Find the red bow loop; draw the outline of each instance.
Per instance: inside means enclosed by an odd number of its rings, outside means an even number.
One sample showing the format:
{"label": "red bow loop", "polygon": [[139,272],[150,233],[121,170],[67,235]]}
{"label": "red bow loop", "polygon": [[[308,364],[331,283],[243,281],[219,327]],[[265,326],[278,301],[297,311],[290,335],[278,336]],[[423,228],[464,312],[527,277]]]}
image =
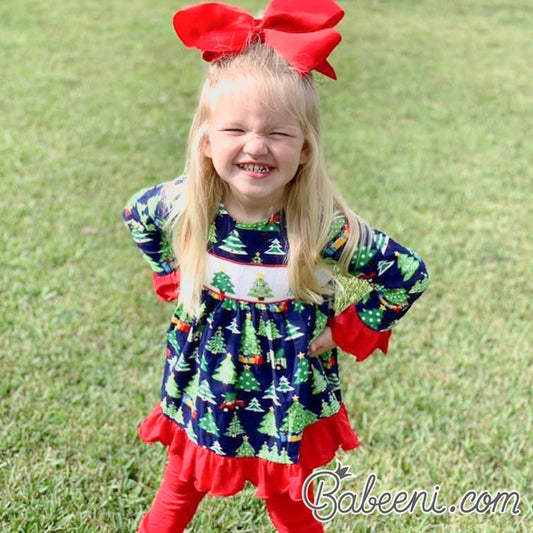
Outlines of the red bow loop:
{"label": "red bow loop", "polygon": [[292,33],[311,32],[333,27],[344,17],[344,11],[332,0],[303,0],[299,1],[291,0],[273,0],[266,9],[264,17],[265,24],[265,28],[271,27],[280,31],[284,31]]}
{"label": "red bow loop", "polygon": [[[179,11],[174,15],[173,24],[175,31],[184,44],[190,48],[197,48],[203,52],[221,55],[234,53],[244,47],[254,28],[254,18],[245,11],[239,8],[220,3],[202,3]],[[208,59],[204,57],[208,62],[216,59]]]}
{"label": "red bow loop", "polygon": [[345,12],[332,0],[273,0],[267,8],[263,19],[255,19],[243,9],[222,3],[204,3],[181,10],[175,14],[173,22],[176,33],[187,47],[197,48],[203,52],[202,56],[205,61],[215,61],[225,55],[233,55],[244,49],[254,36],[259,36],[261,40],[274,49],[302,74],[306,74],[312,70],[316,70],[336,80],[335,72],[326,59],[341,40],[341,35],[333,28],[342,18]]}

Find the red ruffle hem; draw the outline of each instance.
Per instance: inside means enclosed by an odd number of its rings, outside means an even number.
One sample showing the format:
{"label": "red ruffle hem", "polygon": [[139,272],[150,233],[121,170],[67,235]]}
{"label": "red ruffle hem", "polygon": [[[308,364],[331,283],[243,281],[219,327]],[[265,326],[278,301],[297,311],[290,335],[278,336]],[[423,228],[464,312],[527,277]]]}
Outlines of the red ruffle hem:
{"label": "red ruffle hem", "polygon": [[168,453],[182,460],[178,466],[183,480],[195,479],[195,488],[200,491],[207,491],[213,496],[231,496],[242,490],[247,480],[256,486],[256,496],[263,499],[289,490],[290,497],[295,500],[302,500],[301,491],[306,478],[316,467],[325,465],[333,459],[339,447],[346,451],[356,448],[361,443],[350,425],[344,404],[341,403],[341,410],[334,415],[320,420],[308,426],[304,430],[300,447],[299,464],[286,464],[276,463],[255,457],[228,457],[220,455],[191,441],[184,430],[175,422],[163,414],[158,404],[151,414],[143,421],[139,429],[139,436],[146,443],[160,442],[168,448]]}

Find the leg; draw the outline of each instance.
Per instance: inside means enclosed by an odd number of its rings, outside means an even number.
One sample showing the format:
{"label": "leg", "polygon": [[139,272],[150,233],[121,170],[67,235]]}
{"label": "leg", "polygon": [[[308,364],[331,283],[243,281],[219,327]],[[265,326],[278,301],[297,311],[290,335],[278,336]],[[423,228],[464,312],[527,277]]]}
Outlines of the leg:
{"label": "leg", "polygon": [[137,533],[181,533],[185,528],[192,518],[200,502],[206,493],[197,491],[192,480],[184,482],[179,479],[179,473],[173,464],[172,456],[169,456],[169,461],[165,471],[163,481],[150,510],[144,517]]}
{"label": "leg", "polygon": [[[293,501],[286,492],[269,497],[265,501],[271,520],[278,533],[323,533],[323,525],[313,517],[312,512],[303,501]],[[312,500],[312,491],[310,491],[310,497]]]}

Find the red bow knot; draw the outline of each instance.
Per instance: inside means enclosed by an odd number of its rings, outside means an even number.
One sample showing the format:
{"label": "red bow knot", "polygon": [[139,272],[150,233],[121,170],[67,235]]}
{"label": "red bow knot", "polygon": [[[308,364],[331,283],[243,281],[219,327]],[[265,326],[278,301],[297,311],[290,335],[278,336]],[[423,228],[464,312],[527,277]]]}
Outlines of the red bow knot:
{"label": "red bow knot", "polygon": [[203,3],[180,10],[175,15],[173,21],[174,28],[179,37],[187,47],[201,49],[203,59],[209,62],[219,60],[222,56],[238,54],[256,35],[263,42],[275,50],[303,75],[314,69],[331,78],[336,79],[335,71],[326,59],[334,48],[339,44],[342,36],[333,28],[344,16],[343,10],[332,0],[274,0],[268,5],[263,19],[256,19],[242,9],[223,3]]}

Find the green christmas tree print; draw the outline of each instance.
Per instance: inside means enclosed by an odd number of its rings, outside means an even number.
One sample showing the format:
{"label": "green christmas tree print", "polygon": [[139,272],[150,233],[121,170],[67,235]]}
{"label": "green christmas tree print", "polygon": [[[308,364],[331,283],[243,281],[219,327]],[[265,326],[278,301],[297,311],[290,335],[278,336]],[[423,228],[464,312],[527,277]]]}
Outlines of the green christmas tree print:
{"label": "green christmas tree print", "polygon": [[210,226],[208,234],[208,242],[215,243],[217,242],[216,227],[214,223]]}
{"label": "green christmas tree print", "polygon": [[207,352],[203,352],[201,358],[200,365],[200,369],[204,372],[208,372],[209,369],[208,364],[207,356]]}
{"label": "green christmas tree print", "polygon": [[254,412],[264,412],[264,410],[261,406],[258,399],[254,396],[251,401],[249,403],[245,410],[253,411]]}
{"label": "green christmas tree print", "polygon": [[224,250],[234,254],[241,255],[247,255],[246,247],[240,238],[239,233],[234,229],[227,238],[223,240],[224,245],[219,247],[222,250]]}
{"label": "green christmas tree print", "polygon": [[221,382],[227,384],[235,384],[237,377],[237,372],[236,367],[232,360],[232,353],[227,353],[225,358],[222,361],[213,375],[213,379]]}
{"label": "green christmas tree print", "polygon": [[200,418],[199,423],[199,427],[203,429],[207,432],[213,434],[218,437],[219,433],[218,429],[212,409],[209,406],[204,415]]}
{"label": "green christmas tree print", "polygon": [[286,376],[282,376],[279,381],[278,386],[276,390],[283,393],[286,393],[291,391],[295,388],[291,386],[289,381],[287,377]]}
{"label": "green christmas tree print", "polygon": [[226,327],[230,332],[234,334],[238,334],[242,332],[239,330],[236,317],[234,317],[230,325]]}
{"label": "green christmas tree print", "polygon": [[417,281],[409,291],[409,294],[412,294],[421,293],[425,291],[429,284],[429,277],[426,273],[423,278]]}
{"label": "green christmas tree print", "polygon": [[376,246],[383,256],[388,246],[389,241],[389,237],[387,235],[380,232],[375,232],[374,235],[373,239]]}
{"label": "green christmas tree print", "polygon": [[383,261],[378,262],[377,269],[378,273],[380,276],[394,265],[394,261],[387,261],[383,260]]}
{"label": "green christmas tree print", "polygon": [[251,444],[249,442],[249,437],[246,435],[244,435],[242,444],[240,445],[236,451],[236,457],[251,457],[255,456],[255,451]]}
{"label": "green christmas tree print", "polygon": [[241,301],[239,300],[238,302],[240,310],[247,313],[250,312],[250,304],[246,303],[248,302]]}
{"label": "green christmas tree print", "polygon": [[242,353],[249,356],[252,355],[261,355],[261,351],[255,330],[253,325],[251,313],[247,313],[244,325],[243,332],[241,340],[241,349]]}
{"label": "green christmas tree print", "polygon": [[169,374],[169,375],[166,381],[165,388],[167,395],[175,399],[176,399],[180,398],[182,394],[174,378],[173,374]]}
{"label": "green christmas tree print", "polygon": [[324,330],[327,324],[328,318],[325,314],[317,310],[316,314],[316,318],[315,327],[313,331],[313,334],[310,342],[313,342]]}
{"label": "green christmas tree print", "polygon": [[193,402],[197,396],[198,387],[199,383],[200,372],[198,371],[185,387],[184,392],[192,398]]}
{"label": "green christmas tree print", "polygon": [[237,301],[230,298],[225,298],[222,302],[221,307],[227,310],[233,311],[237,311],[238,307],[238,305]]}
{"label": "green christmas tree print", "polygon": [[398,266],[403,276],[403,280],[407,281],[413,276],[420,266],[420,262],[414,257],[410,255],[397,252],[395,252],[397,259]]}
{"label": "green christmas tree print", "polygon": [[225,436],[236,437],[240,435],[245,434],[245,431],[238,417],[237,412],[233,411],[233,417],[226,431]]}
{"label": "green christmas tree print", "polygon": [[304,335],[300,330],[300,328],[290,322],[288,322],[286,330],[287,335],[284,340],[293,340],[303,336]]}
{"label": "green christmas tree print", "polygon": [[183,408],[181,404],[174,418],[176,421],[177,422],[183,425],[185,424],[184,418],[183,415]]}
{"label": "green christmas tree print", "polygon": [[279,398],[275,388],[275,384],[274,381],[273,381],[266,391],[264,395],[261,397],[264,399],[268,399],[272,400],[273,404],[279,406],[282,404],[279,402]]}
{"label": "green christmas tree print", "polygon": [[320,417],[322,418],[326,418],[332,416],[335,414],[330,405],[327,401],[323,399],[321,403],[321,410]]}
{"label": "green christmas tree print", "polygon": [[380,307],[376,309],[367,309],[362,311],[359,315],[360,318],[366,325],[375,330],[378,330],[382,320],[383,316],[383,311]]}
{"label": "green christmas tree print", "polygon": [[191,360],[198,361],[199,349],[198,345],[194,350],[191,355]]}
{"label": "green christmas tree print", "polygon": [[339,237],[338,233],[339,234],[343,228],[344,224],[346,223],[346,219],[342,216],[336,216],[333,220],[331,224],[330,229],[328,236],[328,241],[330,241]]}
{"label": "green christmas tree print", "polygon": [[260,390],[259,382],[254,376],[250,369],[250,365],[244,365],[244,369],[240,376],[239,376],[236,388],[243,390],[247,392],[256,391]]}
{"label": "green christmas tree print", "polygon": [[317,418],[315,414],[308,410],[299,402],[299,398],[295,395],[293,398],[293,403],[288,410],[281,427],[281,430],[293,435],[302,433],[303,429],[308,425],[315,422]]}
{"label": "green christmas tree print", "polygon": [[196,444],[198,444],[197,438],[192,425],[192,422],[191,419],[185,429],[186,432],[190,440],[191,440]]}
{"label": "green christmas tree print", "polygon": [[316,367],[312,367],[312,394],[318,394],[324,391],[327,387],[327,381],[325,377]]}
{"label": "green christmas tree print", "polygon": [[295,378],[295,383],[300,384],[308,381],[310,369],[309,360],[306,358],[304,353],[300,353],[297,355],[298,359],[298,365]]}
{"label": "green christmas tree print", "polygon": [[199,397],[205,401],[210,402],[208,403],[216,404],[215,397],[216,399],[216,397],[211,390],[209,383],[205,378],[201,383],[198,389],[197,393]]}
{"label": "green christmas tree print", "polygon": [[376,250],[375,250],[370,247],[361,246],[357,248],[355,253],[351,260],[351,268],[357,270],[361,268],[367,264],[376,254]]}
{"label": "green christmas tree print", "polygon": [[264,416],[258,429],[259,432],[268,435],[272,437],[278,438],[279,434],[276,425],[275,415],[273,406],[272,408],[271,406]]}
{"label": "green christmas tree print", "polygon": [[183,354],[181,354],[177,361],[176,368],[175,366],[176,371],[181,372],[187,372],[191,369],[189,364]]}
{"label": "green christmas tree print", "polygon": [[176,335],[174,330],[171,330],[167,335],[167,341],[176,355],[180,355],[181,353],[181,348],[177,340]]}
{"label": "green christmas tree print", "polygon": [[[169,358],[168,359],[168,364],[169,372],[173,372],[176,366],[178,359],[178,357],[177,356],[173,356]],[[167,356],[168,358],[168,355]]]}
{"label": "green christmas tree print", "polygon": [[293,308],[295,312],[300,313],[301,313],[304,311],[305,307],[302,301],[298,300],[295,300],[293,304]]}
{"label": "green christmas tree print", "polygon": [[407,292],[404,288],[399,288],[397,289],[384,289],[382,292],[383,296],[390,304],[397,305],[402,307],[407,306],[409,302]]}
{"label": "green christmas tree print", "polygon": [[210,339],[207,344],[207,348],[211,353],[215,354],[226,353],[227,351],[221,326],[220,325],[215,333]]}
{"label": "green christmas tree print", "polygon": [[226,454],[223,450],[218,440],[217,439],[209,449],[218,454],[219,455],[226,455]]}
{"label": "green christmas tree print", "polygon": [[230,276],[225,273],[224,269],[222,269],[215,273],[211,282],[211,285],[216,288],[221,292],[231,294],[235,294],[235,289]]}
{"label": "green christmas tree print", "polygon": [[265,441],[262,446],[258,454],[258,457],[263,459],[266,460],[272,461],[272,455],[270,450],[266,441]]}
{"label": "green christmas tree print", "polygon": [[269,285],[264,279],[264,274],[259,273],[256,280],[253,285],[248,294],[250,296],[258,299],[261,301],[266,298],[273,297],[274,295]]}
{"label": "green christmas tree print", "polygon": [[257,333],[260,335],[265,336],[266,336],[266,323],[263,317],[264,316],[260,316],[259,324]]}
{"label": "green christmas tree print", "polygon": [[265,253],[265,254],[274,255],[286,255],[282,248],[282,246],[279,240],[278,239],[274,239],[271,243],[271,244],[269,248]]}
{"label": "green christmas tree print", "polygon": [[169,403],[167,401],[165,397],[161,402],[160,405],[161,409],[163,413],[171,418],[176,419],[176,417],[178,413],[178,411],[174,405],[175,404]]}
{"label": "green christmas tree print", "polygon": [[261,316],[261,320],[259,329],[259,333],[267,337],[268,340],[272,341],[282,337],[274,321],[272,320],[268,320],[268,318],[265,322]]}
{"label": "green christmas tree print", "polygon": [[284,464],[292,464],[293,462],[290,458],[286,449],[282,448],[278,455],[278,460],[277,462]]}

